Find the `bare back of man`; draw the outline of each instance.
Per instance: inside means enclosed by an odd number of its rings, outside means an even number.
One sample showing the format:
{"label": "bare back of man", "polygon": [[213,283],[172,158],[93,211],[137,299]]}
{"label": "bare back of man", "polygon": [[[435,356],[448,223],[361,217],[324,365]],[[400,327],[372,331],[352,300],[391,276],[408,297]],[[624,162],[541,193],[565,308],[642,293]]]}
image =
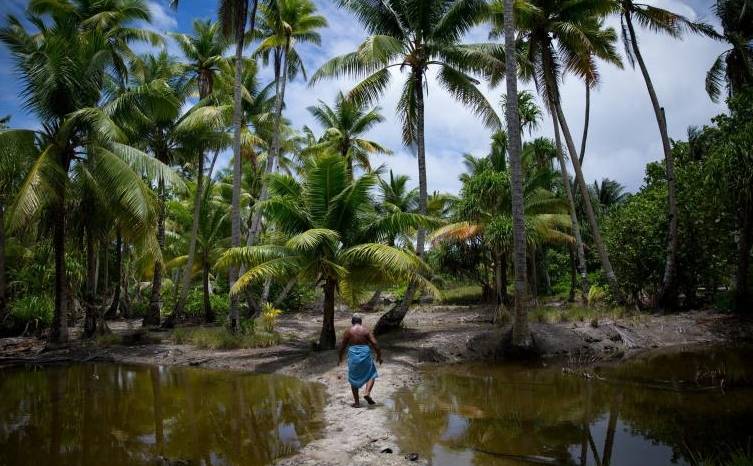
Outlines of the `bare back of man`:
{"label": "bare back of man", "polygon": [[[347,349],[349,356],[349,378],[354,399],[354,407],[360,407],[359,396],[359,388],[364,384],[364,399],[371,405],[376,404],[370,396],[376,377],[376,369],[373,365],[373,361],[369,354],[368,359],[361,358],[358,362],[351,361],[356,355],[352,354],[351,347],[359,347],[363,350],[363,346],[368,346],[371,351],[376,355],[377,362],[382,363],[381,351],[375,338],[371,332],[363,325],[360,317],[357,314],[352,317],[352,326],[345,331],[342,338],[339,353],[339,363],[342,363]],[[355,366],[356,363],[362,366],[360,367]],[[367,380],[359,380],[364,377]],[[358,371],[358,375],[353,373]]]}

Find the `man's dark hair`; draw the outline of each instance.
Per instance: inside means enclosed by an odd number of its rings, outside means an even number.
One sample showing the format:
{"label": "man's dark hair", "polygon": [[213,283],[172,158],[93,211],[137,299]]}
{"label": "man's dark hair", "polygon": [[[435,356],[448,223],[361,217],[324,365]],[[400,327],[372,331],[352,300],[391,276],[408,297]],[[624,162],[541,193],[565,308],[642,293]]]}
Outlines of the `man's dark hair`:
{"label": "man's dark hair", "polygon": [[352,324],[352,325],[361,324],[362,324],[362,319],[358,314],[354,314],[351,320]]}

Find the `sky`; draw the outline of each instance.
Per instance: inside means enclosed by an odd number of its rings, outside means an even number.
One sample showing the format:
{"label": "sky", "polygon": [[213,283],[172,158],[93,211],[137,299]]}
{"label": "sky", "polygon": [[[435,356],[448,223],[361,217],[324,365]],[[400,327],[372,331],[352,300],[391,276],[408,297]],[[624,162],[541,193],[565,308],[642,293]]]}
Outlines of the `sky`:
{"label": "sky", "polygon": [[[600,64],[601,84],[591,93],[591,116],[587,149],[583,169],[588,182],[605,177],[616,180],[635,192],[642,184],[646,163],[662,159],[662,152],[658,129],[642,76],[624,61],[625,69]],[[689,126],[701,126],[723,110],[725,106],[711,102],[704,89],[705,74],[719,53],[725,49],[724,44],[700,36],[691,36],[676,40],[638,29],[640,46],[661,103],[666,112],[670,138],[684,140]],[[490,133],[473,114],[456,102],[430,78],[426,103],[426,120],[427,172],[429,192],[457,192],[461,186],[457,176],[464,171],[462,154],[470,153],[480,156],[488,153]],[[332,0],[314,0],[321,14],[327,16],[329,27],[321,31],[322,46],[301,45],[299,51],[303,58],[309,75],[331,57],[352,51],[366,38],[365,30],[346,11],[340,10]],[[400,123],[394,111],[403,77],[395,71],[390,87],[378,104],[387,121],[376,127],[366,136],[392,149],[395,155],[376,157],[372,165],[384,164],[396,173],[409,175],[415,184],[417,180],[416,149],[402,145]],[[339,90],[348,91],[356,82],[347,79],[323,81],[311,87],[299,77],[287,86],[285,116],[299,129],[306,125],[321,134],[322,129],[313,119],[306,108],[322,100],[330,104]],[[168,8],[166,0],[147,0],[154,19],[148,27],[160,32],[176,31],[189,32],[194,18],[213,18],[216,14],[216,2],[212,0],[182,0],[177,11]],[[35,117],[24,110],[20,89],[7,48],[0,46],[0,116],[10,114],[12,127],[38,127]],[[574,78],[566,78],[561,89],[563,108],[574,138],[579,146],[584,116],[584,86]],[[717,26],[710,8],[713,0],[652,0],[651,4],[672,10],[692,19],[703,19]],[[0,12],[3,18],[8,14],[22,15],[26,0],[0,0]],[[500,115],[505,114],[500,102],[504,85],[493,88],[482,85],[482,91]],[[487,42],[488,30],[478,26],[466,35],[466,42]],[[539,127],[529,138],[540,136],[553,137],[552,121],[546,116]],[[271,70],[262,70],[261,81],[271,81]],[[169,53],[181,56],[174,43],[168,42]],[[608,18],[607,25],[619,28],[618,18]],[[520,82],[520,88],[533,90],[532,86]],[[228,164],[229,153],[220,163]]]}

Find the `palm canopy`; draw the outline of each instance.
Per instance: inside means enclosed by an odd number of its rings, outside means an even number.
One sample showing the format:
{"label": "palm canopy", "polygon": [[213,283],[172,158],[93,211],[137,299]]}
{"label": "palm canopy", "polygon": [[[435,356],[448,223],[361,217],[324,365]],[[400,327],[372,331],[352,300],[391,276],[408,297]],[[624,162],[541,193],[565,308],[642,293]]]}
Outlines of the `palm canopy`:
{"label": "palm canopy", "polygon": [[392,152],[378,143],[361,137],[365,133],[379,123],[383,122],[384,118],[379,112],[379,107],[367,110],[363,102],[359,102],[345,96],[340,91],[335,100],[334,108],[320,100],[318,105],[309,107],[308,110],[317,122],[326,130],[320,141],[309,148],[310,152],[322,151],[339,153],[346,159],[351,174],[353,165],[357,164],[363,171],[372,171],[369,156],[375,154],[391,154]]}
{"label": "palm canopy", "polygon": [[249,268],[232,289],[237,292],[255,281],[267,278],[282,278],[293,273],[316,283],[333,279],[338,285],[341,295],[351,302],[356,301],[363,286],[379,282],[391,282],[427,272],[424,264],[414,255],[386,245],[382,243],[387,237],[412,228],[436,224],[435,220],[418,214],[398,211],[381,216],[374,210],[370,194],[378,181],[376,176],[370,173],[349,182],[344,161],[336,154],[318,156],[311,160],[302,180],[298,181],[291,176],[276,174],[270,177],[270,198],[258,206],[272,224],[289,238],[283,246],[255,246],[230,250],[223,258],[224,264],[241,263]]}
{"label": "palm canopy", "polygon": [[320,46],[321,36],[316,30],[327,26],[327,22],[324,16],[316,14],[316,6],[311,0],[276,0],[260,4],[260,16],[257,30],[255,34],[261,41],[255,55],[261,58],[265,65],[272,61],[276,76],[280,76],[282,72],[281,66],[286,66],[288,79],[294,79],[300,71],[305,80],[307,76],[305,67],[296,47],[298,43],[309,43]]}
{"label": "palm canopy", "polygon": [[177,33],[171,34],[179,46],[187,62],[184,66],[185,70],[191,73],[192,77],[196,82],[201,97],[207,96],[213,88],[215,75],[219,74],[226,61],[224,54],[230,44],[222,32],[221,25],[217,22],[196,20],[193,24],[193,35]]}
{"label": "palm canopy", "polygon": [[[486,165],[476,173],[464,179],[460,197],[454,207],[458,221],[440,228],[432,234],[433,241],[466,241],[480,236],[489,247],[506,254],[512,250],[512,233],[513,223],[511,207],[510,173],[506,170],[500,171]],[[573,238],[569,235],[570,220],[567,211],[567,204],[546,188],[551,185],[552,171],[534,169],[529,171],[524,184],[524,206],[526,229],[526,242],[532,247],[546,244],[571,243]]]}
{"label": "palm canopy", "polygon": [[[547,105],[554,99],[559,100],[558,82],[565,73],[572,73],[592,86],[599,82],[599,74],[594,57],[621,67],[622,63],[615,47],[616,33],[613,28],[604,26],[603,19],[608,15],[616,12],[616,5],[611,0],[530,0],[526,2],[516,2],[515,23],[519,32],[518,39],[522,44],[525,51],[525,59],[520,62],[520,73],[523,78],[533,80]],[[500,37],[503,32],[504,6],[502,0],[495,0],[491,6],[492,37]]]}
{"label": "palm canopy", "polygon": [[471,109],[490,128],[498,128],[501,122],[492,107],[477,87],[478,82],[472,74],[499,80],[503,74],[502,47],[496,44],[460,44],[463,35],[473,26],[483,20],[487,7],[482,0],[387,0],[383,2],[344,0],[339,4],[353,13],[371,35],[355,51],[329,60],[312,76],[311,84],[325,78],[349,77],[363,80],[349,92],[348,96],[371,105],[388,87],[392,77],[391,69],[407,70],[409,75],[404,83],[397,110],[402,122],[404,143],[409,145],[417,142],[417,94],[426,84],[424,75],[431,66],[437,68],[437,82],[456,99]]}
{"label": "palm canopy", "polygon": [[706,90],[713,101],[718,101],[722,87],[727,87],[729,97],[746,87],[753,86],[753,25],[753,9],[747,0],[717,0],[714,9],[722,24],[723,33],[717,36],[729,43],[731,47],[719,55],[708,72],[706,79]]}

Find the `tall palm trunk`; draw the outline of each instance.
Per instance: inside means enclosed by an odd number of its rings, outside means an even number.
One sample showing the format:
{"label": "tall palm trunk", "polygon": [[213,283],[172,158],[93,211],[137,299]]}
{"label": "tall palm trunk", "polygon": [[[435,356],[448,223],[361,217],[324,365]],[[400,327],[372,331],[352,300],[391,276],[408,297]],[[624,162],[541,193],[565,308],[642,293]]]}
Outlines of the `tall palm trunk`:
{"label": "tall palm trunk", "polygon": [[[272,149],[267,158],[264,175],[261,182],[261,186],[259,198],[259,202],[265,201],[268,197],[268,190],[267,179],[269,175],[275,171],[275,165],[280,155],[281,143],[281,135],[282,111],[284,104],[285,92],[288,73],[287,50],[290,44],[289,37],[285,48],[282,52],[280,61],[281,79],[276,76],[276,80],[278,84],[279,91],[276,96],[275,105],[275,130],[273,134]],[[247,239],[247,245],[251,246],[255,244],[261,232],[261,209],[255,209],[253,214],[250,228]]]}
{"label": "tall palm trunk", "polygon": [[567,197],[571,222],[571,228],[575,238],[575,249],[577,261],[577,270],[580,277],[581,291],[581,300],[583,304],[587,304],[587,298],[590,286],[588,280],[584,246],[580,230],[580,224],[577,217],[577,212],[568,173],[563,151],[558,121],[554,117],[553,121],[555,136],[555,143],[558,161],[560,166],[560,170],[563,186]]}
{"label": "tall palm trunk", "polygon": [[[416,82],[415,86],[416,98],[416,136],[419,182],[419,201],[418,210],[420,214],[426,215],[427,209],[428,193],[426,171],[424,119],[423,69],[414,70]],[[417,283],[411,281],[408,285],[403,299],[389,311],[381,316],[374,328],[375,335],[384,334],[399,327],[408,311],[417,289]],[[420,228],[417,233],[416,242],[416,253],[419,258],[423,257],[425,245],[426,229]]]}
{"label": "tall palm trunk", "polygon": [[[233,90],[234,97],[233,120],[233,154],[234,158],[231,209],[231,247],[239,247],[241,238],[240,211],[241,183],[242,174],[241,143],[242,103],[241,94],[243,66],[242,65],[246,18],[247,20],[247,0],[242,0],[236,23],[235,39],[236,43],[235,56],[235,72]],[[239,301],[237,295],[231,294],[230,296],[228,325],[233,333],[239,329]],[[228,275],[230,287],[233,286],[238,277],[238,268],[233,266],[229,270]],[[254,0],[254,11],[256,7],[256,0]]]}
{"label": "tall palm trunk", "polygon": [[[55,304],[50,336],[50,341],[54,343],[61,343],[67,341],[68,337],[67,318],[67,286],[65,256],[66,205],[66,186],[64,185],[59,189],[57,207],[54,213],[53,240],[54,260],[55,264],[54,295]],[[69,150],[61,154],[61,165],[63,172],[67,175],[73,152]]]}
{"label": "tall palm trunk", "polygon": [[210,268],[209,259],[205,253],[203,260],[202,282],[203,286],[203,302],[204,310],[205,322],[210,323],[215,321],[215,315],[211,305],[210,298],[209,278],[210,272]]}
{"label": "tall palm trunk", "polygon": [[584,202],[586,213],[592,232],[594,243],[600,258],[601,264],[612,292],[616,296],[618,301],[622,301],[621,293],[618,282],[601,235],[599,227],[591,201],[587,186],[585,182],[572,137],[558,98],[556,98],[555,104],[558,120],[561,125],[563,134],[571,156],[570,158],[576,175],[576,181],[579,187]]}
{"label": "tall palm trunk", "polygon": [[641,70],[651,101],[659,129],[663,147],[668,191],[668,217],[669,221],[664,274],[658,296],[658,304],[662,307],[672,307],[676,305],[677,296],[676,271],[678,240],[678,209],[676,197],[676,180],[674,172],[674,162],[669,138],[664,110],[660,105],[651,79],[640,50],[632,21],[632,15],[629,11],[624,14],[630,36],[631,48]]}
{"label": "tall palm trunk", "polygon": [[[521,162],[522,148],[520,130],[520,120],[518,110],[517,64],[515,59],[508,59],[505,64],[506,68],[506,113],[507,131],[509,140],[508,151],[511,173],[511,182],[513,229],[513,258],[515,281],[515,291],[514,314],[512,337],[512,344],[519,347],[530,345],[530,339],[526,302],[527,297],[526,286],[526,242],[522,169]],[[504,0],[504,33],[505,39],[504,47],[507,58],[516,56],[515,45],[514,0]]]}
{"label": "tall palm trunk", "polygon": [[[187,261],[183,273],[176,304],[173,311],[168,317],[163,325],[165,327],[173,327],[176,321],[183,313],[191,281],[194,260],[201,212],[201,201],[204,194],[203,189],[204,167],[204,151],[200,150],[198,155],[197,178],[196,193],[195,193],[192,224],[189,242],[189,247]],[[202,101],[210,95],[213,89],[213,79],[211,71],[205,69],[200,72],[198,78],[199,96]]]}
{"label": "tall palm trunk", "polygon": [[85,236],[86,262],[85,302],[85,318],[83,332],[84,338],[90,338],[94,336],[97,328],[96,293],[94,285],[97,273],[96,264],[96,258],[97,254],[95,246],[95,241],[89,228],[86,228]]}
{"label": "tall palm trunk", "polygon": [[107,317],[113,318],[117,315],[120,305],[122,282],[123,282],[122,265],[123,245],[122,236],[120,228],[116,228],[116,251],[115,249],[116,256],[115,266],[116,270],[116,284],[111,303],[106,314]]}
{"label": "tall palm trunk", "polygon": [[5,230],[4,207],[3,203],[0,201],[0,326],[3,322],[7,315],[6,281],[5,264]]}
{"label": "tall palm trunk", "polygon": [[586,214],[592,233],[595,246],[597,250],[603,270],[611,289],[618,302],[623,302],[621,291],[604,244],[585,180],[582,171],[577,151],[563,111],[551,61],[551,56],[542,48],[542,62],[545,82],[550,100],[550,110],[554,113],[553,118],[557,120],[562,130],[576,177],[576,182],[582,195]]}
{"label": "tall palm trunk", "polygon": [[201,214],[201,201],[203,196],[204,160],[204,154],[201,150],[198,159],[196,192],[194,200],[192,226],[190,234],[188,255],[186,264],[182,274],[180,287],[174,309],[164,322],[162,326],[166,328],[173,328],[176,320],[183,314],[191,282],[199,226],[199,222]]}
{"label": "tall palm trunk", "polygon": [[[160,323],[161,301],[162,273],[162,260],[157,260],[154,265],[150,301],[148,310],[143,319],[143,326],[158,326]],[[158,214],[157,238],[160,250],[163,250],[165,242],[165,216],[166,218],[165,208],[166,196],[164,179],[160,178],[158,184],[158,195],[159,199]]]}
{"label": "tall palm trunk", "polygon": [[327,278],[324,283],[323,316],[323,322],[319,342],[319,350],[330,350],[335,348],[336,341],[336,337],[334,325],[334,316],[335,294],[337,283],[333,278]]}
{"label": "tall palm trunk", "polygon": [[585,103],[584,122],[584,126],[581,143],[580,153],[579,157],[579,161],[582,166],[584,160],[589,126],[590,120],[590,91],[591,87],[588,81],[585,85]]}

